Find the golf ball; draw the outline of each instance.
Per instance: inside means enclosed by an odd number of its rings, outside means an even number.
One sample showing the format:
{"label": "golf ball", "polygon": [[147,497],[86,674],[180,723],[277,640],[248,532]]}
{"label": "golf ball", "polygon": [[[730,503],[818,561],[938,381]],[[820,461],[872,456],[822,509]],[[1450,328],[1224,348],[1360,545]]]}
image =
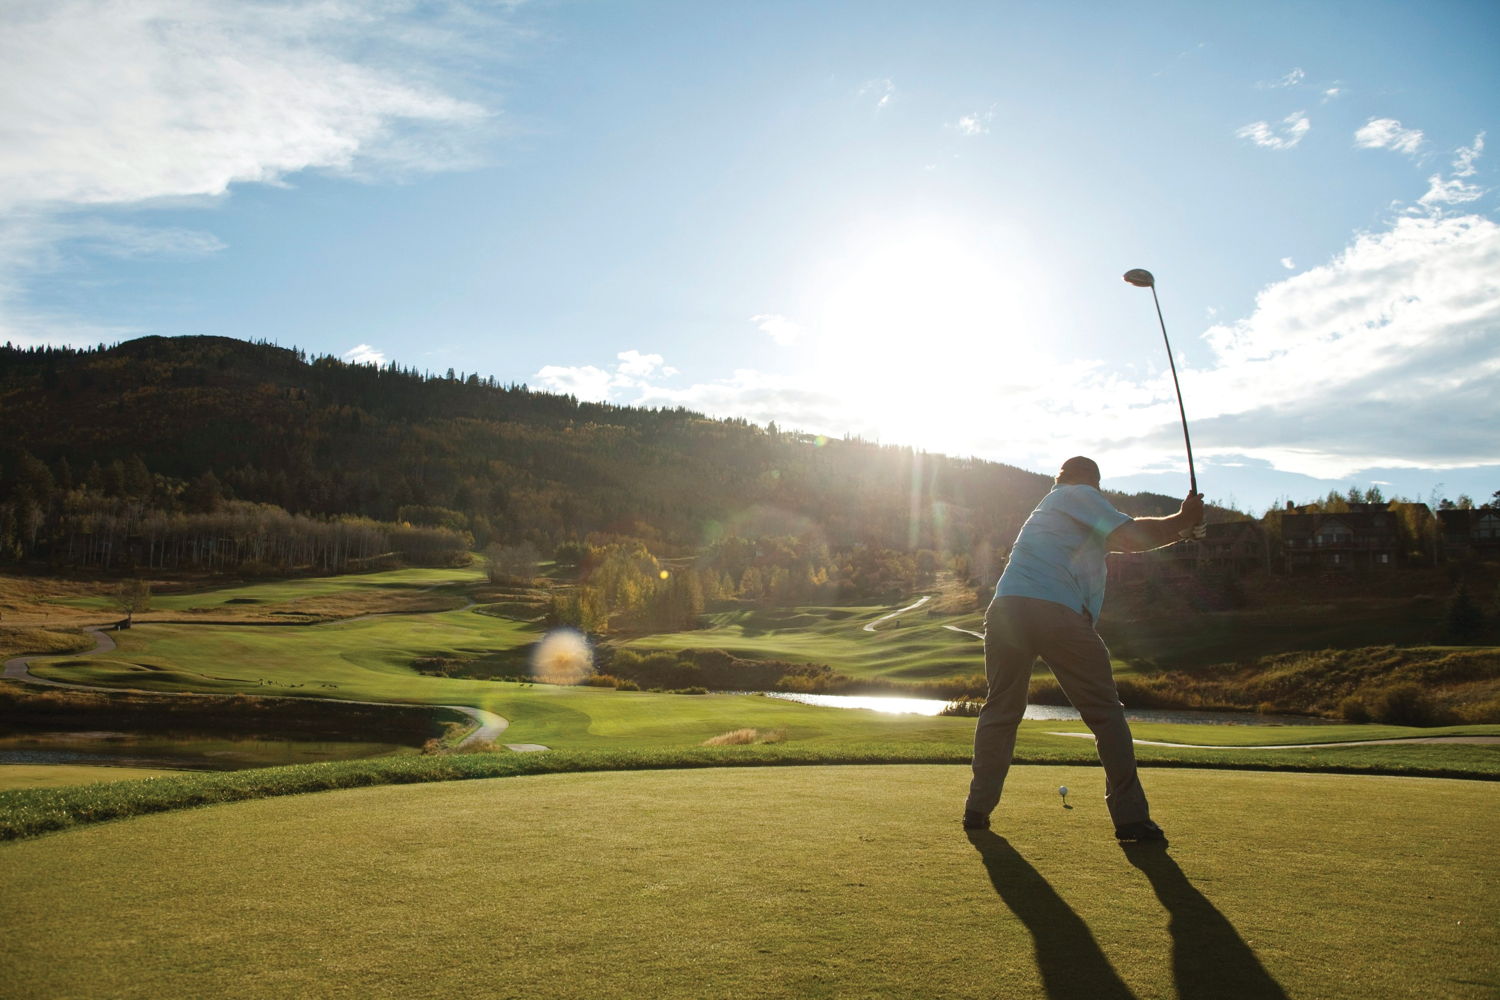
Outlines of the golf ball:
{"label": "golf ball", "polygon": [[1060,786],[1058,790],[1060,795],[1064,796],[1064,797],[1068,794],[1068,790],[1067,786]]}

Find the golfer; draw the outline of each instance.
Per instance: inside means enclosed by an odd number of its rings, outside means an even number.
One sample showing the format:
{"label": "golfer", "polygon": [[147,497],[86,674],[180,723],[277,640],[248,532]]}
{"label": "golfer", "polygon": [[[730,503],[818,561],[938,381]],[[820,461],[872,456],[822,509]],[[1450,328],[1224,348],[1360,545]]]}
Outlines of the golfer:
{"label": "golfer", "polygon": [[972,781],[963,819],[965,830],[985,829],[1000,797],[1013,752],[1018,725],[1025,711],[1034,660],[1040,655],[1095,737],[1106,778],[1106,803],[1120,841],[1165,840],[1164,832],[1150,819],[1147,801],[1138,777],[1132,739],[1114,683],[1108,650],[1095,629],[1105,594],[1107,551],[1139,552],[1170,544],[1203,520],[1202,494],[1190,494],[1172,517],[1133,519],[1114,508],[1099,490],[1100,472],[1094,460],[1076,456],[1064,462],[1052,488],[1023,525],[986,614],[985,658],[988,692],[976,726]]}

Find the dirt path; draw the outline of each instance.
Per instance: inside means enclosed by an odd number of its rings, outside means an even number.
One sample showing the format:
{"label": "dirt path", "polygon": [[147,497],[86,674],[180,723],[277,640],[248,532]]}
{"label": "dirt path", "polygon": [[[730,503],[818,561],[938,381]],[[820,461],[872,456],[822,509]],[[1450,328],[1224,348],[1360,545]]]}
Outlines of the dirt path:
{"label": "dirt path", "polygon": [[[7,679],[48,686],[103,692],[118,692],[120,688],[60,682],[38,677],[28,672],[32,661],[96,655],[116,650],[117,646],[101,625],[83,629],[95,637],[96,645],[92,650],[65,654],[36,654],[14,657],[5,662],[3,676]],[[471,706],[460,705],[424,706],[419,707],[440,707],[463,713],[474,723],[475,729],[464,737],[456,746],[460,749],[487,742],[495,742],[508,727],[508,720],[490,711]],[[537,744],[504,744],[509,749],[520,752],[542,751],[550,748]],[[399,703],[356,701],[345,701],[350,704],[381,707]],[[143,627],[142,623],[136,623],[135,628]]]}
{"label": "dirt path", "polygon": [[920,598],[912,604],[884,615],[864,625],[863,630],[869,632],[875,632],[878,624],[904,613],[920,607],[932,599],[931,594]]}
{"label": "dirt path", "polygon": [[[1348,741],[1329,743],[1315,743],[1272,745],[1211,745],[1191,744],[1134,739],[1134,743],[1139,745],[1174,748],[1230,750],[1272,750],[1326,748],[1379,745],[1424,744],[1456,744],[1479,745],[1500,744],[1500,736],[1447,736],[1443,737],[1417,737]],[[1049,735],[1094,739],[1093,733],[1061,732],[1050,732]]]}

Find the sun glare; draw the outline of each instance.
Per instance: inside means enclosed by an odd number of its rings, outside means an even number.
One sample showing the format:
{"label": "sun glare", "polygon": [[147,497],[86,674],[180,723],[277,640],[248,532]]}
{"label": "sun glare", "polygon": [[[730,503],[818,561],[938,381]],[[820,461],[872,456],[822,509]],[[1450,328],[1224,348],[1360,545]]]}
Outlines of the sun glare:
{"label": "sun glare", "polygon": [[1032,350],[1026,333],[1032,322],[1026,297],[1029,268],[1004,258],[992,243],[973,238],[959,227],[927,226],[887,232],[828,267],[816,292],[815,329],[818,371],[839,379],[839,392],[855,413],[896,440],[936,440],[932,435],[959,418],[954,409],[982,398],[998,367],[1021,361]]}

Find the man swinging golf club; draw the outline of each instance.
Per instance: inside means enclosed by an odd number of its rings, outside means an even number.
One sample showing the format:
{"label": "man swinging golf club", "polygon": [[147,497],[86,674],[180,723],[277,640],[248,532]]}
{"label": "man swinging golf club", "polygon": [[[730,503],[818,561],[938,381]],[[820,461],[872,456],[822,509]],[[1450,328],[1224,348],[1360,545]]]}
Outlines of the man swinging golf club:
{"label": "man swinging golf club", "polygon": [[1064,461],[1051,490],[1023,524],[986,615],[984,650],[988,692],[976,726],[972,781],[962,822],[966,830],[987,829],[1012,759],[1018,725],[1025,711],[1034,660],[1041,656],[1094,735],[1106,778],[1106,803],[1121,842],[1165,841],[1163,830],[1150,819],[1147,801],[1138,777],[1131,735],[1114,682],[1108,650],[1095,629],[1104,598],[1107,551],[1140,552],[1174,543],[1203,521],[1203,496],[1191,491],[1174,516],[1133,519],[1115,509],[1099,490],[1100,472],[1094,460],[1079,456]]}

